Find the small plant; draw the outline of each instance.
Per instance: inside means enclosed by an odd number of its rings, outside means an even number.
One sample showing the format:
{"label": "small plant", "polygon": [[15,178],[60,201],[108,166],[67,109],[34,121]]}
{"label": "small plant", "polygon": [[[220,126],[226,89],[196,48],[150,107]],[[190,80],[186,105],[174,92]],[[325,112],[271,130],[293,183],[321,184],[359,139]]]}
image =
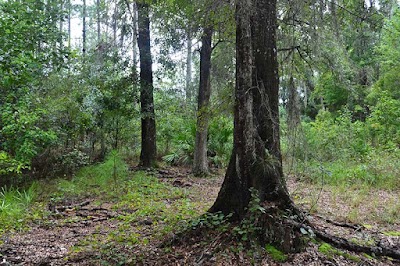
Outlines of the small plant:
{"label": "small plant", "polygon": [[219,212],[215,213],[207,213],[194,220],[190,223],[190,226],[194,229],[200,228],[204,227],[213,229],[216,228],[222,228],[220,229],[225,230],[227,229],[227,225],[229,225],[229,220],[232,216],[232,214],[226,215],[225,216],[222,212]]}
{"label": "small plant", "polygon": [[243,219],[239,226],[233,227],[233,232],[238,236],[241,241],[248,241],[252,237],[257,238],[261,229],[257,224],[259,217],[267,211],[260,204],[260,200],[258,196],[258,191],[253,188],[250,189],[251,195],[251,199],[249,203],[248,212],[249,210],[249,215],[247,218]]}

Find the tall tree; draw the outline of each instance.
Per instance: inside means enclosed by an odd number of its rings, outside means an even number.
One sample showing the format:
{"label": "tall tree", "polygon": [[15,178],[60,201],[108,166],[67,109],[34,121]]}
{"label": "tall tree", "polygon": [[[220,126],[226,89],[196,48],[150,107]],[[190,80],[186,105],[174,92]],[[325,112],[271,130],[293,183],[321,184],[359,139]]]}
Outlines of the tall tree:
{"label": "tall tree", "polygon": [[208,126],[211,89],[211,84],[210,80],[211,76],[211,65],[212,43],[212,38],[213,28],[208,26],[204,28],[203,35],[201,39],[202,43],[202,47],[200,53],[200,78],[198,98],[197,121],[196,137],[195,144],[194,159],[193,172],[195,176],[208,175],[207,148],[207,140]]}
{"label": "tall tree", "polygon": [[186,99],[188,103],[190,103],[192,98],[192,89],[191,85],[192,79],[192,35],[190,27],[189,29],[188,27],[186,37],[187,35],[187,48],[186,67],[186,88],[185,86],[186,94]]}
{"label": "tall tree", "polygon": [[100,0],[96,0],[96,7],[97,23],[97,42],[99,45],[101,38],[101,20],[100,13],[101,9],[100,4]]}
{"label": "tall tree", "polygon": [[140,61],[140,91],[141,113],[141,145],[140,165],[144,167],[152,167],[155,165],[156,155],[156,129],[153,94],[153,79],[152,62],[150,40],[150,29],[149,8],[149,4],[137,3],[138,13],[138,41]]}
{"label": "tall tree", "polygon": [[216,201],[209,211],[214,212],[221,211],[226,214],[233,213],[235,218],[242,219],[246,214],[246,209],[251,199],[251,188],[256,189],[259,200],[274,203],[280,210],[290,209],[292,202],[288,193],[282,171],[279,130],[278,97],[279,84],[276,41],[276,0],[244,0],[236,2],[236,50],[237,54],[236,65],[236,78],[234,124],[234,147],[222,187]]}
{"label": "tall tree", "polygon": [[86,4],[86,0],[83,0],[82,13],[83,20],[82,27],[82,53],[84,58],[86,54],[86,35],[87,37],[86,30],[86,8],[87,8]]}

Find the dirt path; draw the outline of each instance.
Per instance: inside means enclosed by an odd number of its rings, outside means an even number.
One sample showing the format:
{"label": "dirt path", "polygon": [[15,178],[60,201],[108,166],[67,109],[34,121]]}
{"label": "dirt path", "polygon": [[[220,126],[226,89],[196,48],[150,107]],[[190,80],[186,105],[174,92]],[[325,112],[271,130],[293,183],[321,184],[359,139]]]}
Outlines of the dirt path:
{"label": "dirt path", "polygon": [[[98,198],[83,198],[59,203],[55,206],[48,206],[52,214],[45,220],[38,220],[25,232],[4,235],[1,239],[3,243],[0,247],[0,265],[101,265],[100,261],[108,261],[110,265],[116,265],[117,257],[127,265],[251,265],[251,257],[256,255],[247,254],[245,250],[234,251],[224,245],[221,235],[209,236],[214,240],[203,244],[201,238],[195,238],[167,249],[160,247],[160,239],[151,239],[146,245],[138,244],[126,245],[122,242],[115,245],[106,241],[110,235],[126,230],[128,234],[133,234],[140,238],[151,236],[155,229],[159,230],[163,226],[163,221],[156,221],[149,218],[136,223],[126,224],[115,218],[133,210],[127,210],[115,208],[115,202],[108,202]],[[312,219],[317,227],[333,234],[345,237],[352,241],[365,244],[377,242],[391,247],[400,249],[400,228],[399,221],[389,224],[379,224],[367,219],[369,225],[365,227],[347,227],[342,225],[349,221],[342,220],[340,226],[324,219],[331,212],[339,214],[331,219],[342,218],[346,216],[345,211],[352,207],[343,205],[339,210],[335,197],[328,192],[322,194],[323,200],[316,203],[316,212]],[[359,254],[349,253],[340,253],[333,251],[329,254],[321,252],[319,243],[310,243],[304,252],[298,254],[290,255],[286,263],[277,263],[267,256],[252,260],[257,265],[399,265],[398,262],[383,258],[376,259]],[[164,169],[157,174],[162,182],[166,182],[185,191],[191,201],[195,203],[200,213],[209,208],[217,195],[222,181],[221,177],[206,179],[190,178],[187,171],[183,169]],[[307,196],[310,191],[310,185],[306,186],[291,180],[288,185],[295,198],[306,208],[310,208],[311,200],[307,202]],[[96,241],[101,242],[102,251],[97,250]],[[169,233],[168,238],[175,237]],[[394,195],[386,195],[387,199]]]}

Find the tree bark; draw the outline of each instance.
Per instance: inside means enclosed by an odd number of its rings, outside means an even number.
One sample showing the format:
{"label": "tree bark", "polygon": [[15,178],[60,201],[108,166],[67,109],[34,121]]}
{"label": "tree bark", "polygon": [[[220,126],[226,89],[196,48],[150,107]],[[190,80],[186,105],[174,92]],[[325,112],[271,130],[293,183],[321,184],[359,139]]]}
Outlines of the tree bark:
{"label": "tree bark", "polygon": [[148,4],[138,4],[138,28],[139,32],[138,37],[138,41],[140,61],[140,91],[141,113],[141,145],[140,166],[145,167],[154,167],[156,160],[156,129],[153,94],[153,78],[150,39],[150,31],[149,8]]}
{"label": "tree bark", "polygon": [[187,49],[186,68],[186,100],[189,104],[191,102],[192,98],[192,90],[191,86],[192,78],[192,40],[191,31],[189,28],[187,31]]}
{"label": "tree bark", "polygon": [[197,123],[195,145],[193,169],[193,174],[196,176],[202,176],[207,175],[209,171],[207,157],[207,137],[208,131],[209,109],[211,90],[210,78],[211,74],[211,64],[212,42],[212,35],[213,31],[211,27],[205,27],[203,31],[202,42],[202,46],[200,54],[200,80],[198,98]]}
{"label": "tree bark", "polygon": [[236,66],[235,108],[234,115],[234,146],[230,161],[223,184],[215,203],[211,208],[209,212],[216,212],[220,211],[226,214],[233,213],[233,217],[240,220],[245,217],[247,208],[251,198],[250,188],[255,189],[261,202],[272,202],[282,210],[292,207],[292,202],[289,196],[283,176],[281,153],[280,149],[278,95],[279,84],[276,41],[276,0],[245,0],[236,2],[236,49],[237,53]]}
{"label": "tree bark", "polygon": [[136,72],[137,60],[137,34],[138,36],[137,29],[137,5],[135,1],[132,4],[132,23],[133,25],[132,30],[133,40],[132,44],[133,48],[132,53],[133,65]]}

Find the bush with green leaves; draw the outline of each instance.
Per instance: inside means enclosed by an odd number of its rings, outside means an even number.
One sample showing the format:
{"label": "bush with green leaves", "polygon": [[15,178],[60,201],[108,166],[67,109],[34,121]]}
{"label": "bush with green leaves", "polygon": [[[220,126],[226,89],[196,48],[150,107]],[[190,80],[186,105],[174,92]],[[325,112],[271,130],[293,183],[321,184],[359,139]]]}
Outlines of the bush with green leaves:
{"label": "bush with green leaves", "polygon": [[352,122],[351,113],[347,111],[341,112],[339,116],[335,116],[330,112],[321,110],[317,116],[315,121],[307,123],[303,123],[302,125],[307,141],[307,148],[303,151],[308,153],[307,158],[312,158],[319,161],[333,161],[346,158],[351,159],[360,158],[367,154],[371,148],[368,139],[368,132],[364,123],[359,121]]}
{"label": "bush with green leaves", "polygon": [[305,137],[304,141],[299,143],[299,148],[289,156],[294,156],[294,171],[300,176],[304,176],[308,180],[336,185],[364,185],[388,189],[398,189],[400,182],[400,174],[398,170],[400,159],[400,150],[398,144],[399,125],[397,125],[398,113],[398,102],[390,98],[386,100],[383,96],[373,109],[371,114],[365,122],[359,121],[353,121],[351,112],[345,111],[340,112],[336,115],[327,111],[320,111],[315,121],[301,123]]}

